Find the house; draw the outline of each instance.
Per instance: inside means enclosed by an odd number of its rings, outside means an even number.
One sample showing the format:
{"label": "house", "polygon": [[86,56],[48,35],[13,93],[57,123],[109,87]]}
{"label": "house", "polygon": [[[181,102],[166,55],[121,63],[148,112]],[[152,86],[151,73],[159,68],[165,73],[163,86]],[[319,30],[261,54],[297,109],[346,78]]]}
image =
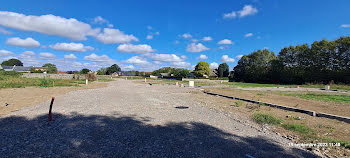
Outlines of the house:
{"label": "house", "polygon": [[2,66],[0,64],[0,70],[3,70]]}
{"label": "house", "polygon": [[174,74],[168,73],[160,73],[159,77],[157,78],[169,78],[174,77]]}
{"label": "house", "polygon": [[210,77],[218,77],[217,73],[217,69],[210,69]]}
{"label": "house", "polygon": [[43,71],[47,71],[48,67],[32,67],[32,69],[36,70],[34,71],[40,71],[38,70],[45,72]]}
{"label": "house", "polygon": [[68,74],[64,71],[57,71],[57,74]]}
{"label": "house", "polygon": [[10,71],[25,72],[30,72],[30,71],[32,67],[17,66],[8,66],[2,65],[3,70],[6,71]]}

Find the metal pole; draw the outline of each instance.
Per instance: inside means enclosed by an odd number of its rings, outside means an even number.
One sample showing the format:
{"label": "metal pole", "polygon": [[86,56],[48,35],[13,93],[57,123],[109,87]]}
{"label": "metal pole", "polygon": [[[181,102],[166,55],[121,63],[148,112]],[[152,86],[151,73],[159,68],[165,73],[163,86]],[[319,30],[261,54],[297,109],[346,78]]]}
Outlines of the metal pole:
{"label": "metal pole", "polygon": [[49,115],[49,121],[52,121],[52,112],[51,114],[53,104],[55,97],[52,97],[51,104],[50,102]]}

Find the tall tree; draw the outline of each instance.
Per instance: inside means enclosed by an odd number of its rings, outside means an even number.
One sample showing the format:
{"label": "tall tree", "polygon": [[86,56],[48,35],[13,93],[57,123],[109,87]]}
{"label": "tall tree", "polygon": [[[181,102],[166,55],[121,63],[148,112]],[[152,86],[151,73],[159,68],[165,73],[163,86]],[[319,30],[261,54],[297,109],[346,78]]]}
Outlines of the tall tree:
{"label": "tall tree", "polygon": [[117,72],[121,71],[121,69],[117,64],[113,64],[113,65],[107,68],[106,75],[109,75],[115,73],[113,72]]}
{"label": "tall tree", "polygon": [[47,68],[47,73],[49,73],[53,74],[57,73],[57,68],[55,64],[47,63],[42,66],[43,67],[47,67],[48,69]]}
{"label": "tall tree", "polygon": [[83,68],[80,72],[80,74],[87,74],[92,70],[86,69],[88,68]]}
{"label": "tall tree", "polygon": [[186,78],[189,74],[190,71],[186,69],[178,68],[173,70],[175,71],[173,72],[175,77],[184,78]]}
{"label": "tall tree", "polygon": [[209,64],[206,62],[202,61],[198,63],[195,67],[194,74],[198,77],[203,77],[205,75],[210,76],[210,71]]}
{"label": "tall tree", "polygon": [[14,59],[10,59],[6,61],[4,61],[0,64],[2,65],[11,66],[17,65],[15,66],[23,66],[23,64],[20,60],[16,59],[12,58]]}
{"label": "tall tree", "polygon": [[222,63],[222,65],[221,63],[217,69],[218,75],[220,77],[228,77],[229,73],[229,67],[226,63]]}

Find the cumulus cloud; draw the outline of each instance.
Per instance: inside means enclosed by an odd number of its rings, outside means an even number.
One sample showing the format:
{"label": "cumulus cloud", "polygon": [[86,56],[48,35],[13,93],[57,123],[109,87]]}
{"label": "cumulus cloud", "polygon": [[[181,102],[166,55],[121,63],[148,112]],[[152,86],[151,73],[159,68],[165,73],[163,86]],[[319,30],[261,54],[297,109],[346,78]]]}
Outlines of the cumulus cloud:
{"label": "cumulus cloud", "polygon": [[39,58],[42,59],[51,60],[56,58],[56,56],[54,54],[46,52],[43,52],[39,54]]}
{"label": "cumulus cloud", "polygon": [[224,39],[220,41],[216,44],[227,45],[232,44],[234,43],[230,40],[228,39]]}
{"label": "cumulus cloud", "polygon": [[342,24],[341,27],[344,28],[350,28],[350,24]]}
{"label": "cumulus cloud", "polygon": [[32,31],[50,35],[55,35],[68,38],[74,40],[87,40],[86,36],[94,36],[101,30],[97,29],[92,29],[90,25],[79,21],[73,18],[67,19],[59,16],[51,15],[52,14],[38,16],[32,15],[26,15],[13,12],[0,11],[0,25],[11,28],[24,31]]}
{"label": "cumulus cloud", "polygon": [[177,68],[185,68],[190,66],[191,64],[185,61],[188,58],[184,55],[178,56],[174,54],[147,54],[144,56],[151,58],[149,59],[153,60],[154,64],[156,64],[160,65],[164,63],[169,63],[169,66]]}
{"label": "cumulus cloud", "polygon": [[74,54],[70,54],[68,55],[64,55],[64,59],[72,60],[76,60],[77,58]]}
{"label": "cumulus cloud", "polygon": [[231,58],[227,55],[223,55],[221,59],[221,61],[227,63],[231,63],[235,62],[235,59]]}
{"label": "cumulus cloud", "polygon": [[8,35],[13,33],[2,28],[0,28],[0,33],[3,34]]}
{"label": "cumulus cloud", "polygon": [[136,41],[137,43],[138,39],[135,36],[131,35],[127,35],[123,33],[123,32],[118,29],[104,28],[103,33],[99,33],[96,37],[97,40],[105,44],[109,44],[124,43],[129,43],[133,41]]}
{"label": "cumulus cloud", "polygon": [[153,35],[148,35],[147,34],[146,39],[150,40],[153,39]]}
{"label": "cumulus cloud", "polygon": [[100,16],[98,16],[94,18],[92,22],[92,23],[97,24],[101,24],[99,25],[105,24],[109,27],[113,27],[113,24],[110,24],[108,20],[105,19]]}
{"label": "cumulus cloud", "polygon": [[233,19],[237,17],[237,16],[241,18],[249,15],[253,15],[257,13],[259,11],[251,5],[246,5],[241,9],[243,10],[237,11],[233,11],[229,13],[225,13],[223,16],[224,19]]}
{"label": "cumulus cloud", "polygon": [[125,61],[125,63],[127,63],[139,66],[144,67],[151,65],[151,63],[147,61],[148,60],[144,58],[139,56],[134,56]]}
{"label": "cumulus cloud", "polygon": [[100,55],[102,56],[97,55],[94,53],[90,54],[89,56],[85,56],[84,59],[84,60],[98,62],[108,62],[113,60],[106,55]]}
{"label": "cumulus cloud", "polygon": [[94,50],[94,48],[90,46],[85,46],[81,43],[57,43],[54,45],[50,45],[49,47],[57,51],[75,52],[85,52],[89,50]]}
{"label": "cumulus cloud", "polygon": [[188,45],[186,49],[187,52],[200,52],[205,51],[210,49],[208,48],[202,44],[201,43],[195,44],[197,43],[192,43]]}
{"label": "cumulus cloud", "polygon": [[242,55],[237,55],[236,58],[238,59],[240,59],[244,56]]}
{"label": "cumulus cloud", "polygon": [[192,35],[187,33],[186,33],[181,36],[186,39],[192,38]]}
{"label": "cumulus cloud", "polygon": [[35,48],[40,46],[40,43],[32,38],[28,37],[30,38],[23,39],[16,37],[11,38],[7,39],[6,44],[9,45],[22,47],[29,48]]}
{"label": "cumulus cloud", "polygon": [[207,56],[203,54],[201,54],[198,58],[197,56],[197,60],[203,60],[208,59],[208,56]]}
{"label": "cumulus cloud", "polygon": [[25,65],[33,66],[34,65],[39,65],[40,62],[36,59],[36,54],[32,51],[26,51],[22,53],[19,56],[19,57],[24,64]]}
{"label": "cumulus cloud", "polygon": [[153,29],[152,26],[147,26],[148,31],[149,30],[152,30]]}
{"label": "cumulus cloud", "polygon": [[131,44],[122,44],[117,47],[117,51],[119,52],[134,53],[150,53],[155,51],[152,47],[146,44],[135,45]]}
{"label": "cumulus cloud", "polygon": [[253,33],[248,33],[243,36],[247,38],[253,36]]}
{"label": "cumulus cloud", "polygon": [[208,36],[207,37],[203,37],[202,41],[212,41],[213,40],[212,37]]}
{"label": "cumulus cloud", "polygon": [[218,49],[223,50],[227,48],[227,46],[219,46]]}
{"label": "cumulus cloud", "polygon": [[186,68],[191,66],[191,64],[187,62],[183,61],[179,62],[173,62],[169,64],[170,67],[179,68]]}
{"label": "cumulus cloud", "polygon": [[0,56],[11,56],[15,55],[13,52],[5,50],[0,50]]}
{"label": "cumulus cloud", "polygon": [[219,65],[217,64],[219,63],[213,62],[211,64],[210,62],[210,67],[211,69],[215,69],[218,68]]}

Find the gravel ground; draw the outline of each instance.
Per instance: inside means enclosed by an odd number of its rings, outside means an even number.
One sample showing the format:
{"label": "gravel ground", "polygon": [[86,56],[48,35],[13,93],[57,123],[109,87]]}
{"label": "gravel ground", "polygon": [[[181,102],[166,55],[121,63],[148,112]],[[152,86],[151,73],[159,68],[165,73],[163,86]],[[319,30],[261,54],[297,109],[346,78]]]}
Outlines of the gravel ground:
{"label": "gravel ground", "polygon": [[316,157],[309,152],[288,146],[289,141],[267,131],[260,131],[256,126],[239,121],[239,115],[233,117],[209,108],[191,98],[191,93],[200,90],[191,88],[183,88],[171,86],[136,84],[131,81],[118,80],[111,83],[105,88],[74,91],[62,96],[57,96],[53,108],[53,121],[49,123],[47,114],[49,102],[46,102],[22,109],[0,118],[0,157]]}

